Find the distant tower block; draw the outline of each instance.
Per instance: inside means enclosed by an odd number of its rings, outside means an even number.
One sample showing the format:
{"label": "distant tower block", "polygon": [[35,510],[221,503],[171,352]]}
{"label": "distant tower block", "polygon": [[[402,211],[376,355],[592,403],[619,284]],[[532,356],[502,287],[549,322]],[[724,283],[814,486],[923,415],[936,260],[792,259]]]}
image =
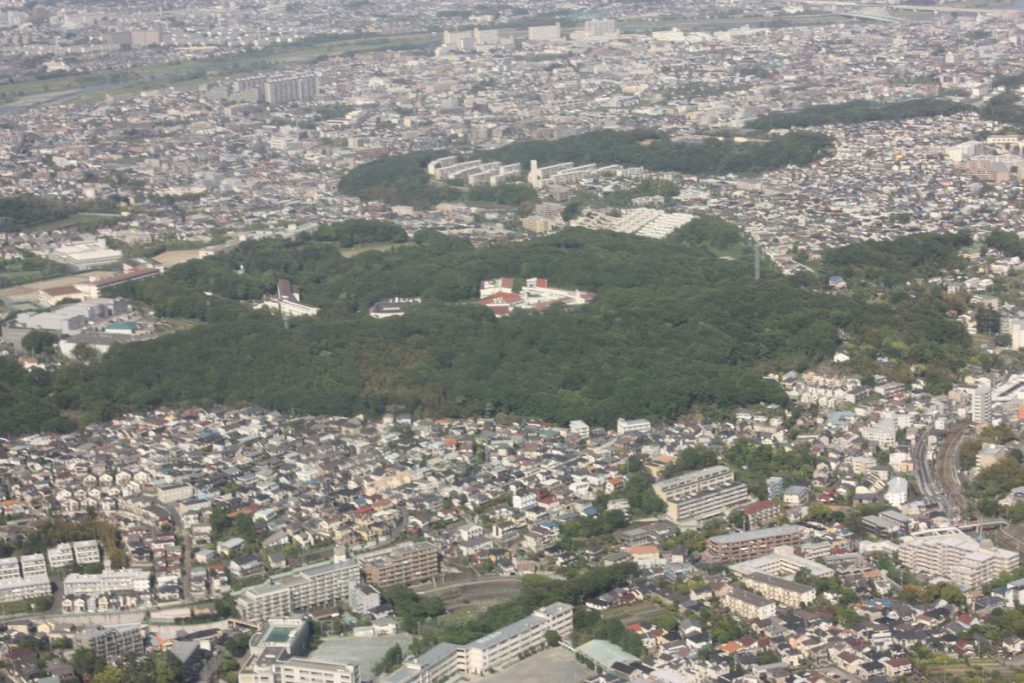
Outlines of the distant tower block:
{"label": "distant tower block", "polygon": [[754,280],[757,281],[760,279],[760,259],[761,257],[759,244],[756,240],[754,243]]}

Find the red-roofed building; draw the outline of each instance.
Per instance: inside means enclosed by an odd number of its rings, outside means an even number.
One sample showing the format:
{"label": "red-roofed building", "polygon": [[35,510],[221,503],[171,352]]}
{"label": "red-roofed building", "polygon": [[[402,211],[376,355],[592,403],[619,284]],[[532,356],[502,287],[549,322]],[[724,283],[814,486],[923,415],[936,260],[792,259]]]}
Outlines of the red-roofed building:
{"label": "red-roofed building", "polygon": [[76,301],[84,301],[87,297],[87,295],[74,286],[67,286],[65,287],[57,287],[40,290],[38,294],[38,301],[40,305],[47,308],[52,307],[65,300],[70,299]]}
{"label": "red-roofed building", "polygon": [[781,511],[777,503],[771,500],[758,501],[741,508],[742,511],[748,519],[750,528],[754,529],[772,525],[777,521]]}
{"label": "red-roofed building", "polygon": [[75,285],[77,289],[89,298],[98,298],[103,289],[125,283],[150,277],[159,273],[159,269],[153,268],[141,268],[108,277],[92,279],[88,282]]}

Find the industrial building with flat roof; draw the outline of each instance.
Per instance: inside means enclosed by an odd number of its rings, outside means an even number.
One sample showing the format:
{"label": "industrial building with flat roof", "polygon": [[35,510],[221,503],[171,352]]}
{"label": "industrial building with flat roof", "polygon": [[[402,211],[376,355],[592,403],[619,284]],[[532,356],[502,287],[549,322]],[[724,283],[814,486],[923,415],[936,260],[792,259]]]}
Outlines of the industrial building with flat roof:
{"label": "industrial building with flat roof", "polygon": [[128,312],[128,302],[121,299],[99,298],[63,305],[46,312],[21,312],[0,327],[0,337],[17,347],[25,336],[33,331],[43,331],[52,333],[58,336],[76,336],[90,329],[95,329],[96,325],[114,316]]}
{"label": "industrial building with flat roof", "polygon": [[123,255],[121,251],[111,249],[101,240],[91,240],[65,244],[54,248],[46,256],[55,261],[69,266],[75,270],[84,271],[115,263],[122,259]]}

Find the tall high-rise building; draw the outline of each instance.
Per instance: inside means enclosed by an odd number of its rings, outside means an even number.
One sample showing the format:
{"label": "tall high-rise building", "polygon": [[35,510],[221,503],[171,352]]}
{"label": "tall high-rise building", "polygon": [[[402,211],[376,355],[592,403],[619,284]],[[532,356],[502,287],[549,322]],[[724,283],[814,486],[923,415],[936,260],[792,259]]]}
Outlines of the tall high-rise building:
{"label": "tall high-rise building", "polygon": [[990,424],[992,420],[992,389],[991,382],[986,379],[981,379],[973,390],[971,398],[971,417],[973,423],[980,424]]}
{"label": "tall high-rise building", "polygon": [[529,42],[545,42],[558,41],[562,39],[561,30],[561,24],[556,22],[555,24],[551,25],[532,26],[528,27],[528,34],[527,38]]}
{"label": "tall high-rise building", "polygon": [[263,84],[262,88],[263,92],[262,99],[265,103],[273,105],[297,101],[308,101],[316,98],[319,93],[319,76],[315,74],[301,74],[299,75],[291,75],[268,78]]}
{"label": "tall high-rise building", "polygon": [[592,37],[612,37],[617,36],[619,32],[617,28],[615,20],[603,19],[587,20],[584,25],[584,31],[587,36]]}

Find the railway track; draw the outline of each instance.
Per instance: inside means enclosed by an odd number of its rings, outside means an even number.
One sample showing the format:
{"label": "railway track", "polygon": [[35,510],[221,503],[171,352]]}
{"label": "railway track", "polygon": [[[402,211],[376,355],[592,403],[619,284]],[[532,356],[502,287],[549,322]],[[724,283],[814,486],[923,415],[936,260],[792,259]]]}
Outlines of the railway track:
{"label": "railway track", "polygon": [[951,429],[939,448],[934,464],[934,477],[940,491],[946,494],[955,514],[961,517],[966,514],[968,507],[968,502],[963,492],[963,485],[958,466],[959,459],[958,455],[960,446],[969,425],[962,422]]}

